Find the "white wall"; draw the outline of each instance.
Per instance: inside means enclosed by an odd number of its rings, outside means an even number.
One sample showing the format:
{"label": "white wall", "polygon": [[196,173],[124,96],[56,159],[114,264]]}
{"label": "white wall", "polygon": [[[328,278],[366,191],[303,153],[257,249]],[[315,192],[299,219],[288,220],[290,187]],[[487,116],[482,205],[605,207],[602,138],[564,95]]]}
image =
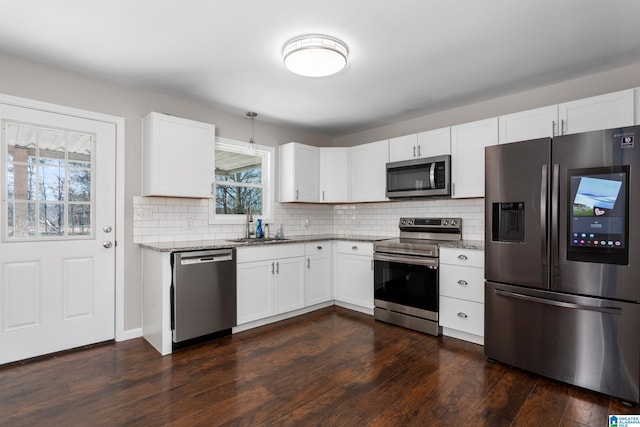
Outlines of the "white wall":
{"label": "white wall", "polygon": [[[157,111],[204,122],[216,124],[216,135],[239,140],[248,140],[251,135],[250,121],[245,116],[235,116],[209,106],[163,94],[108,83],[71,72],[0,53],[0,93],[25,98],[117,116],[125,117],[125,177],[126,181],[125,196],[125,242],[118,242],[118,250],[124,250],[125,297],[124,329],[129,330],[141,327],[141,249],[133,241],[133,197],[141,194],[141,118],[151,111]],[[292,141],[322,146],[331,144],[331,140],[322,136],[266,124],[257,120],[255,124],[255,140],[261,144],[273,146]]]}

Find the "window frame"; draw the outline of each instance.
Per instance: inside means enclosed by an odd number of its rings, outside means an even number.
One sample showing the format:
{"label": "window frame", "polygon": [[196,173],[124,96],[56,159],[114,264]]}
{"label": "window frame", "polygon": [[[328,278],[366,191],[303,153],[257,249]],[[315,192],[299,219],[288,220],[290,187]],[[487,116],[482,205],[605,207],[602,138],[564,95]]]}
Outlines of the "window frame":
{"label": "window frame", "polygon": [[[270,221],[273,217],[275,185],[274,172],[274,165],[275,151],[274,147],[257,144],[250,144],[246,142],[220,137],[215,137],[214,153],[219,149],[262,157],[262,171],[263,211],[261,215],[254,214],[254,218],[258,217],[262,218],[264,223]],[[214,180],[212,183],[212,196],[209,200],[209,224],[214,225],[237,224],[244,224],[246,220],[246,215],[228,214],[216,214],[216,191],[215,170],[213,174]]]}

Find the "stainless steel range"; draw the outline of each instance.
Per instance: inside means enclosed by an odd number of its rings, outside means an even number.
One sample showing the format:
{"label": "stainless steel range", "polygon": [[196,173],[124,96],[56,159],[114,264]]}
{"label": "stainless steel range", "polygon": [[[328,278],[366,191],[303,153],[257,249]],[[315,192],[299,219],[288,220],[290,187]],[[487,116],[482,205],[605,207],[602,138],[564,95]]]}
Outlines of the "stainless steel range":
{"label": "stainless steel range", "polygon": [[385,240],[374,243],[374,318],[383,321],[437,336],[442,332],[438,322],[439,278],[438,280],[439,256],[438,245],[444,241],[461,240],[461,218],[401,218],[399,222],[400,234],[399,238]]}

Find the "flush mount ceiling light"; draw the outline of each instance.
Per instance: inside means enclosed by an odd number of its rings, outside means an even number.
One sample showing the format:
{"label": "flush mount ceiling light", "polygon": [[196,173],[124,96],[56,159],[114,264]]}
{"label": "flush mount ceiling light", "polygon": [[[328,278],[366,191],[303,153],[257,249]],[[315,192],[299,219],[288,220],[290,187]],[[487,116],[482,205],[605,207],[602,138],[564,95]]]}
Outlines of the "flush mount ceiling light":
{"label": "flush mount ceiling light", "polygon": [[285,44],[282,52],[285,66],[292,72],[303,76],[314,77],[321,77],[334,74],[342,70],[347,65],[348,50],[347,46],[341,41],[337,39],[326,35],[310,34],[294,38],[290,40]]}

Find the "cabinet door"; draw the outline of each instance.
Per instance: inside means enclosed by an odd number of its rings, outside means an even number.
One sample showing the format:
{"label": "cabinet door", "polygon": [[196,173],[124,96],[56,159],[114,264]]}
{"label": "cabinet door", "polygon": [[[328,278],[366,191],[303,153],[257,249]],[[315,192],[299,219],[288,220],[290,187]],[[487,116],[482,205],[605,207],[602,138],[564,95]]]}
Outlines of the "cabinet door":
{"label": "cabinet door", "polygon": [[206,198],[211,197],[211,187],[214,178],[215,164],[215,126],[208,124],[152,112],[143,119],[143,196],[161,196]]}
{"label": "cabinet door", "polygon": [[289,143],[279,146],[279,177],[280,189],[279,200],[282,202],[318,202],[319,177],[318,174],[319,163],[318,158],[318,147],[315,147],[297,143]]}
{"label": "cabinet door", "polygon": [[275,273],[276,282],[275,283],[275,315],[304,307],[304,257],[295,257],[276,260]]}
{"label": "cabinet door", "polygon": [[332,269],[331,246],[330,242],[321,242],[314,244],[313,254],[308,254],[306,260],[305,289],[305,305],[308,306],[329,301],[332,299]]}
{"label": "cabinet door", "polygon": [[418,136],[417,134],[413,134],[389,139],[389,161],[392,162],[408,160],[419,157]]}
{"label": "cabinet door", "polygon": [[385,140],[371,143],[350,147],[350,185],[351,189],[350,196],[352,202],[381,201],[386,200],[386,164],[389,158],[389,144],[388,140]]}
{"label": "cabinet door", "polygon": [[445,128],[442,128],[419,133],[418,136],[418,157],[431,157],[451,154],[451,131],[449,127]]}
{"label": "cabinet door", "polygon": [[374,286],[373,269],[373,258],[368,256],[337,253],[334,262],[334,271],[335,299],[341,301],[363,307],[369,309],[373,309],[373,290]]}
{"label": "cabinet door", "polygon": [[265,318],[275,314],[275,310],[273,290],[275,275],[275,262],[270,261],[259,261],[240,264],[237,265],[237,301],[238,325]]}
{"label": "cabinet door", "polygon": [[349,200],[349,151],[347,147],[323,148],[319,149],[319,169],[320,192],[319,197],[321,202],[345,202]]}
{"label": "cabinet door", "polygon": [[499,127],[499,143],[501,144],[547,137],[552,137],[556,135],[558,131],[558,105],[554,105],[545,107],[519,112],[498,117]]}
{"label": "cabinet door", "polygon": [[621,91],[559,104],[559,114],[561,126],[561,135],[611,128],[630,126],[634,124],[634,104],[633,89]]}
{"label": "cabinet door", "polygon": [[498,144],[498,117],[492,118],[451,127],[452,174],[452,198],[484,197],[484,147]]}

